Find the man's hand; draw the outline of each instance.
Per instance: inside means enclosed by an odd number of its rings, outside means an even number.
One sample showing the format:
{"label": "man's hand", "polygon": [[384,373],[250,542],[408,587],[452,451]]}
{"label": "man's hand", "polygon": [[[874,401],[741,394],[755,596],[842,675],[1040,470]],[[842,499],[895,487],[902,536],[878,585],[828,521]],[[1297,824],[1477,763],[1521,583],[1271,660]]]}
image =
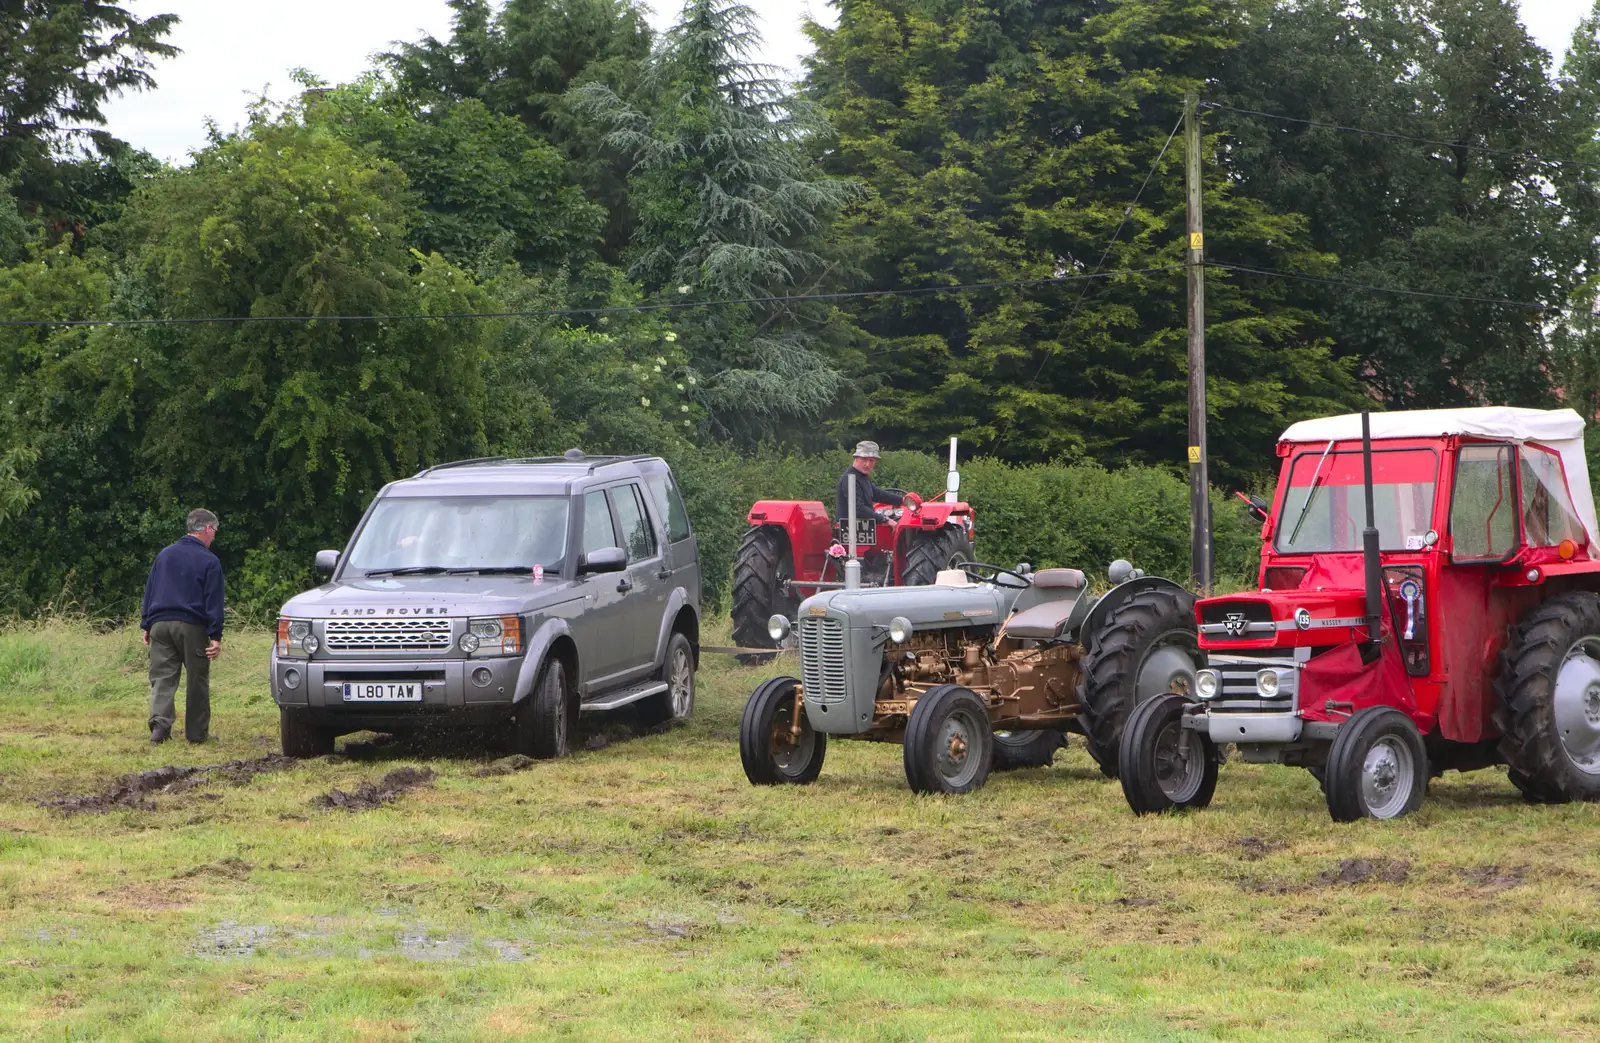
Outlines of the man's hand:
{"label": "man's hand", "polygon": [[205,654],[208,659],[214,660],[220,655],[221,643],[220,639],[214,639],[209,641]]}
{"label": "man's hand", "polygon": [[150,643],[150,638],[148,630],[141,630],[143,644],[148,647]]}

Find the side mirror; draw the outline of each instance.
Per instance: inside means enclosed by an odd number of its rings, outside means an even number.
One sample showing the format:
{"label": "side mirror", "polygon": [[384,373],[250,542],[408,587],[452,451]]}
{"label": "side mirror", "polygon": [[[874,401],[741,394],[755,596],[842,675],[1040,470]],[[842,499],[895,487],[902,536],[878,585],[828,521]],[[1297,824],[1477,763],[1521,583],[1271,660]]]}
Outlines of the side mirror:
{"label": "side mirror", "polygon": [[960,485],[960,477],[959,472],[952,470],[947,475],[946,492],[953,494],[958,493]]}
{"label": "side mirror", "polygon": [[626,568],[626,553],[621,547],[609,547],[595,550],[587,554],[581,559],[577,574],[582,575],[621,572]]}
{"label": "side mirror", "polygon": [[339,557],[339,550],[321,550],[316,553],[314,567],[319,574],[331,576],[335,572]]}
{"label": "side mirror", "polygon": [[1242,492],[1236,492],[1235,495],[1246,504],[1248,513],[1258,521],[1263,523],[1267,521],[1270,513],[1268,504],[1258,497]]}

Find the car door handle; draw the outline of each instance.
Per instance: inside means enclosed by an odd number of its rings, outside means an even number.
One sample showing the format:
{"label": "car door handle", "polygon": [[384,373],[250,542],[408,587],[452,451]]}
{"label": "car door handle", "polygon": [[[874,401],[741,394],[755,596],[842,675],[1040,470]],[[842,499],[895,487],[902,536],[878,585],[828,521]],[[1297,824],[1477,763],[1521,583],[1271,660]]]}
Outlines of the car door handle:
{"label": "car door handle", "polygon": [[618,593],[626,594],[633,588],[633,584],[630,578],[624,577],[618,581],[617,588]]}
{"label": "car door handle", "polygon": [[672,577],[673,573],[671,569],[664,566],[657,572],[657,577],[663,581],[668,580]]}

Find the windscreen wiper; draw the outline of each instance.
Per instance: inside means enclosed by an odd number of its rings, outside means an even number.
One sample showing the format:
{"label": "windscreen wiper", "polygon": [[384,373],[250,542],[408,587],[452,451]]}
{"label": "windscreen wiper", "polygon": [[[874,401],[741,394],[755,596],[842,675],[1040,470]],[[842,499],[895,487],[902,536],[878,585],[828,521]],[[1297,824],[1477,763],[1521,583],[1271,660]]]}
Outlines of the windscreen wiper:
{"label": "windscreen wiper", "polygon": [[446,573],[452,575],[473,573],[486,574],[531,574],[533,570],[532,566],[514,565],[500,565],[496,566],[482,566],[453,568],[446,570]]}
{"label": "windscreen wiper", "polygon": [[446,567],[438,565],[419,565],[411,566],[372,570],[366,572],[365,577],[372,577],[388,575],[392,576],[447,573],[451,570]]}
{"label": "windscreen wiper", "polygon": [[1308,492],[1306,501],[1289,536],[1288,545],[1292,547],[1307,516],[1314,497],[1322,482],[1322,467],[1334,443],[1330,440],[1319,461]]}

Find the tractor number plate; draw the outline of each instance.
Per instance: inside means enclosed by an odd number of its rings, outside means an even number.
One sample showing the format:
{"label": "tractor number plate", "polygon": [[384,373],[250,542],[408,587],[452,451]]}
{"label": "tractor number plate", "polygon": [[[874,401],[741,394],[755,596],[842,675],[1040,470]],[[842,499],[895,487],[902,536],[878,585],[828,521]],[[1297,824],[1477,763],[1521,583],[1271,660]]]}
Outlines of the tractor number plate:
{"label": "tractor number plate", "polygon": [[877,542],[877,523],[875,518],[862,518],[858,517],[856,523],[856,541],[857,545],[875,546]]}

